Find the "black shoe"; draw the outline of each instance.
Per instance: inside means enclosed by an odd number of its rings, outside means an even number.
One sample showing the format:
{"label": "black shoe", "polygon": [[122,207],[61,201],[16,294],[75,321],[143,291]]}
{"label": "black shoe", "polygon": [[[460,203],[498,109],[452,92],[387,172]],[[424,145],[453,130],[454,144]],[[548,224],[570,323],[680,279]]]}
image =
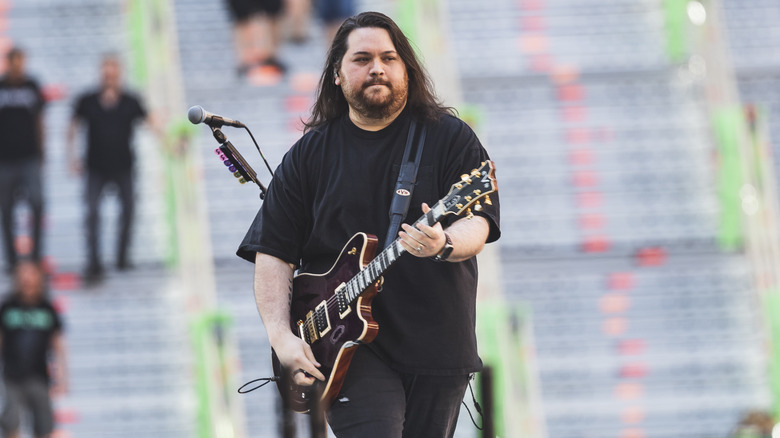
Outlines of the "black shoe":
{"label": "black shoe", "polygon": [[283,75],[286,73],[287,69],[286,65],[282,63],[275,57],[271,57],[267,59],[262,63],[262,67],[270,67],[275,70],[280,74]]}
{"label": "black shoe", "polygon": [[100,266],[92,265],[87,268],[83,276],[83,282],[85,286],[94,286],[102,282],[104,275],[104,269]]}
{"label": "black shoe", "polygon": [[117,262],[116,268],[120,271],[126,271],[133,270],[135,267],[132,263],[127,260],[121,260]]}
{"label": "black shoe", "polygon": [[308,35],[294,35],[290,37],[289,36],[288,41],[291,43],[295,45],[302,45],[306,44],[309,40],[310,39]]}

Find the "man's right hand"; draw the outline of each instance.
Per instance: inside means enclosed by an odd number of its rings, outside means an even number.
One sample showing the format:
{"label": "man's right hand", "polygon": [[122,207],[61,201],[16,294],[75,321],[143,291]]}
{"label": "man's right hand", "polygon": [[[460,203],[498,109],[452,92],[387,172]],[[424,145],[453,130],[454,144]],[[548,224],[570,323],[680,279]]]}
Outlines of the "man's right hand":
{"label": "man's right hand", "polygon": [[272,346],[282,366],[289,370],[293,378],[294,383],[301,386],[310,386],[314,384],[315,378],[321,381],[326,381],[325,377],[318,369],[321,365],[315,358],[310,346],[307,343],[290,332],[287,332],[272,344]]}

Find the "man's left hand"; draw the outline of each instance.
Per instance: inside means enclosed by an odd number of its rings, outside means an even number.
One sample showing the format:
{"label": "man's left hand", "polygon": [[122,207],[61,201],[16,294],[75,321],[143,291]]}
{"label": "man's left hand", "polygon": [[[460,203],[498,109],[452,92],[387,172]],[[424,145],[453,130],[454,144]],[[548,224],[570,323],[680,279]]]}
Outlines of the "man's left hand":
{"label": "man's left hand", "polygon": [[[417,228],[407,224],[402,224],[402,231],[399,231],[400,242],[407,252],[414,256],[423,258],[435,256],[443,249],[446,241],[442,227],[440,223],[437,223],[433,226],[428,226],[424,224],[419,224]],[[426,203],[422,203],[422,210],[425,214],[430,211],[430,207]]]}

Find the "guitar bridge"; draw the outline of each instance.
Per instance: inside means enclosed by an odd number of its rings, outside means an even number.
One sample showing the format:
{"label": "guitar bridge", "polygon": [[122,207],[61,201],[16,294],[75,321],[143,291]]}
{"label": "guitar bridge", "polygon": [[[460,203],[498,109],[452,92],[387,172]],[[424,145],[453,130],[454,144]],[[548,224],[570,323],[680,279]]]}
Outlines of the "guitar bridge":
{"label": "guitar bridge", "polygon": [[308,334],[306,330],[305,331],[305,326],[304,321],[300,320],[298,320],[296,324],[297,324],[299,335],[300,338],[306,342],[310,344],[311,344],[311,342],[307,335]]}
{"label": "guitar bridge", "polygon": [[314,310],[308,312],[304,320],[302,321],[298,321],[299,330],[301,334],[301,338],[305,340],[310,344],[314,343],[320,339],[331,330],[331,326],[327,306],[327,301],[323,300],[320,304],[316,306]]}
{"label": "guitar bridge", "polygon": [[305,320],[304,327],[309,343],[311,344],[319,340],[320,336],[316,328],[314,321],[314,317],[315,311],[309,311],[306,316]]}

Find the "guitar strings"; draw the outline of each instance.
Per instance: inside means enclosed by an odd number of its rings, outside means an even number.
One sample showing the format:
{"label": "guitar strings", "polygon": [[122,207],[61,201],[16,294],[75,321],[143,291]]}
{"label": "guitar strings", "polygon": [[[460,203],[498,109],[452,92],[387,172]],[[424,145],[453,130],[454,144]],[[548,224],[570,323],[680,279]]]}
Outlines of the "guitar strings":
{"label": "guitar strings", "polygon": [[[413,224],[415,227],[419,224],[424,223],[429,226],[431,226],[439,222],[439,220],[444,214],[435,212],[443,209],[441,201],[438,201],[431,209]],[[389,262],[388,267],[394,263],[398,258],[406,252],[408,252],[400,243],[400,237],[392,242],[393,243],[380,253],[380,256],[390,248],[394,246],[398,253],[398,254],[393,260]],[[338,295],[334,295],[326,299],[326,307],[329,313],[334,310],[334,308],[338,306]],[[314,327],[316,330],[316,325],[313,320],[313,316],[307,316],[304,320],[304,324]],[[364,270],[373,264],[379,257],[376,257],[354,277],[347,282],[348,283],[352,282],[357,276],[362,274]],[[356,295],[359,296],[363,291]]]}
{"label": "guitar strings", "polygon": [[[387,252],[390,248],[394,247],[399,254],[392,260],[388,259],[388,267],[400,258],[407,250],[400,243],[401,238],[397,238],[392,244],[385,249],[376,257],[363,268],[352,278],[345,284],[350,284],[370,266],[375,263],[383,253]],[[444,215],[443,213],[435,214],[436,211],[443,209],[442,201],[438,201],[431,209],[413,224],[415,227],[421,223],[431,226],[439,222],[439,219]],[[338,310],[338,293],[325,300],[327,312],[331,313],[334,309]],[[317,325],[314,319],[316,316],[316,306],[315,311],[310,316],[306,316],[303,321],[304,326],[318,331]],[[366,289],[362,289],[355,298],[361,294]],[[350,300],[347,304],[352,304]]]}

